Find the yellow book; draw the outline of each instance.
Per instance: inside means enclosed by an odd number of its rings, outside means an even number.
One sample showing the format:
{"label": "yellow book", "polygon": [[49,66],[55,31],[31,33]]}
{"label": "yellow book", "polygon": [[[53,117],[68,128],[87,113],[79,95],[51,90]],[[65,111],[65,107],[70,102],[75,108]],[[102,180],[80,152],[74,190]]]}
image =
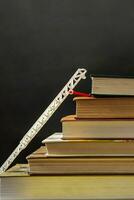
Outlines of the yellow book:
{"label": "yellow book", "polygon": [[18,165],[14,167],[8,172],[1,174],[0,179],[1,184],[0,187],[0,200],[21,200],[19,199],[28,200],[46,200],[51,199],[55,200],[59,199],[78,200],[84,199],[93,200],[93,199],[98,200],[107,199],[111,200],[116,199],[116,200],[127,199],[134,199],[134,175],[67,175],[55,175],[47,176],[49,175],[39,176],[40,175],[32,176],[28,175],[28,165]]}

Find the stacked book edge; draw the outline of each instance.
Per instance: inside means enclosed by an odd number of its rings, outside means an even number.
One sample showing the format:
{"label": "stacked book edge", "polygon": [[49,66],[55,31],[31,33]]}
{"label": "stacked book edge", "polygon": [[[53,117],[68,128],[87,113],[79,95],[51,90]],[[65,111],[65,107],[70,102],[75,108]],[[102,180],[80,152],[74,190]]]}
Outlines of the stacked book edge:
{"label": "stacked book edge", "polygon": [[133,90],[134,86],[134,78],[101,77],[92,76],[92,89],[91,87],[92,94],[97,95],[90,97],[75,97],[74,100],[76,103],[76,112],[74,115],[66,116],[61,119],[62,133],[55,133],[43,140],[41,148],[27,157],[30,168],[30,174],[134,174],[134,94]]}

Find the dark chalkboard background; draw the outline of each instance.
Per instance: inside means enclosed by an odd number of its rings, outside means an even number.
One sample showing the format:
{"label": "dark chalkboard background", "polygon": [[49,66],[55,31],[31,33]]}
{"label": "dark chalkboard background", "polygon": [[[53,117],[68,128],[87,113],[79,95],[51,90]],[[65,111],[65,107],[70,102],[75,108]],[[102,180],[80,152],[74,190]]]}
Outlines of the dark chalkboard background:
{"label": "dark chalkboard background", "polygon": [[[90,83],[89,74],[115,74],[124,76],[134,75],[134,1],[129,0],[125,1],[115,0],[40,0],[5,0],[1,0],[0,3],[0,124],[0,164],[3,163],[17,145],[25,133],[40,115],[62,88],[78,67],[84,67],[88,70],[87,79],[80,82],[77,90],[85,92],[90,92]],[[61,117],[75,112],[75,106],[72,101],[72,97],[68,97],[66,100],[45,126],[24,151],[14,162],[26,162],[25,157],[39,147],[43,139],[54,132],[62,130],[60,122]]]}

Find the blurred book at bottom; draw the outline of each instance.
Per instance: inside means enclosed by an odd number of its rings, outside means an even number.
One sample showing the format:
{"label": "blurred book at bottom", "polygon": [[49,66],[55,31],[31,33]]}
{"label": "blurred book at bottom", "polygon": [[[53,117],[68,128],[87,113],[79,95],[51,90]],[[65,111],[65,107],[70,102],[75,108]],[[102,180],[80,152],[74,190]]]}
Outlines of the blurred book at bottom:
{"label": "blurred book at bottom", "polygon": [[42,146],[36,151],[27,157],[27,158],[29,165],[29,173],[32,174],[38,175],[39,174],[75,174],[125,174],[133,174],[134,172],[134,157],[47,157],[46,150],[44,146]]}
{"label": "blurred book at bottom", "polygon": [[134,175],[75,175],[46,175],[35,175],[31,176],[27,173],[29,168],[28,165],[19,164],[13,167],[5,173],[0,174],[0,200],[46,200],[50,199],[61,200],[65,199],[66,200],[78,200],[83,199],[98,200],[107,199],[111,200],[116,199],[116,200],[127,199],[134,199]]}

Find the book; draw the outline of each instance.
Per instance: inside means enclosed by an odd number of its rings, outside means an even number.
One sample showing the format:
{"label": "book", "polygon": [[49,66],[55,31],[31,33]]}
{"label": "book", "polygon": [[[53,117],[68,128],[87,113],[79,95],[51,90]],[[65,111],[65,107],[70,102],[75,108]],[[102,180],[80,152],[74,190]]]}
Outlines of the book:
{"label": "book", "polygon": [[81,118],[134,118],[134,97],[126,97],[104,98],[86,97],[75,97],[74,100],[76,103],[76,117]]}
{"label": "book", "polygon": [[47,150],[47,154],[49,157],[52,156],[58,157],[60,156],[65,157],[70,156],[68,157],[81,156],[92,156],[90,157],[97,156],[134,156],[134,140],[92,140],[88,139],[82,140],[65,140],[61,137],[63,137],[63,134],[61,133],[55,133],[41,142],[46,145]]}
{"label": "book", "polygon": [[99,76],[91,75],[92,85],[91,89],[91,93],[95,95],[119,95],[134,96],[134,77],[122,77],[114,76],[116,77],[108,76]]}
{"label": "book", "polygon": [[76,175],[39,175],[33,176],[28,173],[29,167],[28,165],[18,164],[14,167],[13,167],[8,171],[0,175],[0,183],[1,181],[0,190],[0,200],[21,200],[19,199],[27,200],[46,200],[51,199],[55,200],[68,199],[72,200],[81,199],[86,199],[90,200],[97,199],[95,200],[106,199],[134,199],[134,190],[133,192],[134,184],[134,175]]}
{"label": "book", "polygon": [[62,127],[63,139],[134,139],[134,119],[84,119],[76,118],[76,115],[71,115],[64,117],[61,119]]}
{"label": "book", "polygon": [[35,152],[27,157],[28,163],[29,163],[30,171],[29,169],[30,174],[38,175],[41,174],[92,174],[121,174],[125,173],[126,174],[130,174],[134,173],[134,157],[122,157],[124,158],[118,157],[106,157],[108,158],[102,157],[97,158],[93,157],[56,157],[58,158],[52,157],[47,157],[46,149],[43,148],[45,147],[41,147],[41,151],[40,154],[36,154],[36,152]]}

